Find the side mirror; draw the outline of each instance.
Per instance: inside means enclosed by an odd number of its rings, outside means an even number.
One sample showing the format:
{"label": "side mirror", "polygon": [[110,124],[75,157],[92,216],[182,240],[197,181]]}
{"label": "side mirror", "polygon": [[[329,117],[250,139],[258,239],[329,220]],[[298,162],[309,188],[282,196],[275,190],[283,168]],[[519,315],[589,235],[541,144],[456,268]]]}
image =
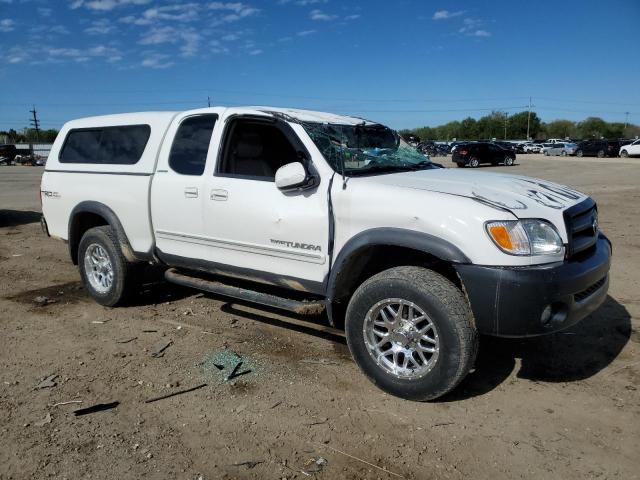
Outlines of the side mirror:
{"label": "side mirror", "polygon": [[303,189],[315,185],[315,177],[309,175],[307,171],[301,162],[293,162],[280,167],[275,174],[275,181],[277,188],[283,191],[289,191],[297,189]]}

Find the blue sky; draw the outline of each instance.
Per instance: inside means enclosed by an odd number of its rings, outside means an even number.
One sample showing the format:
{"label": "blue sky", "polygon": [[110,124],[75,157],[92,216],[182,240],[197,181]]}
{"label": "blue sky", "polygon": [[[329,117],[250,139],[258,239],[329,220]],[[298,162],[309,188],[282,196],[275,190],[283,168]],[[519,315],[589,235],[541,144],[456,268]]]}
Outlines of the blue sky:
{"label": "blue sky", "polygon": [[494,109],[515,112],[525,109],[531,95],[535,110],[547,121],[557,118],[581,119],[593,114],[611,121],[624,121],[626,111],[630,122],[640,123],[639,0],[579,1],[450,1],[248,0],[241,2],[157,0],[0,0],[0,129],[25,127],[32,105],[36,105],[44,128],[58,127],[67,120],[87,115],[146,110],[180,110],[205,106],[209,95],[214,105],[256,104],[310,108],[364,116],[400,128],[434,125],[469,116],[478,117]]}

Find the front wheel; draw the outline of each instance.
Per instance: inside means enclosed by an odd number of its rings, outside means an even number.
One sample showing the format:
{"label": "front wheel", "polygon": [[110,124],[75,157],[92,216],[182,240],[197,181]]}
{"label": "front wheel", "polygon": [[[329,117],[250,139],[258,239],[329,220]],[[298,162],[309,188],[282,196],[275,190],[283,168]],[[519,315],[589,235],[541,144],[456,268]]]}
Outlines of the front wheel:
{"label": "front wheel", "polygon": [[577,150],[576,152],[576,156],[579,157],[583,157],[583,151],[581,150]]}
{"label": "front wheel", "polygon": [[606,152],[603,150],[599,150],[597,153],[597,157],[600,158],[604,158],[606,156]]}
{"label": "front wheel", "polygon": [[85,287],[94,300],[103,306],[114,306],[124,303],[133,288],[132,266],[123,256],[114,232],[110,226],[99,226],[87,230],[81,239],[78,251],[78,264],[81,276]]}
{"label": "front wheel", "polygon": [[627,151],[626,150],[622,150],[620,153],[620,157],[624,158],[628,158],[628,156],[629,156]]}
{"label": "front wheel", "polygon": [[419,267],[406,266],[392,268],[371,277],[358,288],[350,300],[347,310],[345,330],[349,348],[357,364],[374,384],[386,392],[406,399],[422,401],[435,399],[454,389],[471,369],[477,352],[478,338],[469,305],[462,291],[446,278],[430,270]]}
{"label": "front wheel", "polygon": [[506,158],[505,156],[504,162],[505,166],[513,166],[514,164],[514,158],[512,157],[507,156]]}
{"label": "front wheel", "polygon": [[562,151],[561,154],[562,157],[567,156],[567,152],[566,151]]}

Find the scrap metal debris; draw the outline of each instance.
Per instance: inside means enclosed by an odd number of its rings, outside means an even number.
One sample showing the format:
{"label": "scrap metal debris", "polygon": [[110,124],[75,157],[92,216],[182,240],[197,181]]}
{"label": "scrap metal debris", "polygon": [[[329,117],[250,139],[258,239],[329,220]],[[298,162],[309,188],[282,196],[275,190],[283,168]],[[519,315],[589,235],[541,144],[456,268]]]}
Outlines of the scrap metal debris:
{"label": "scrap metal debris", "polygon": [[39,306],[45,306],[49,304],[55,303],[58,301],[56,300],[48,298],[50,297],[42,296],[38,296],[34,298],[34,303],[38,305]]}
{"label": "scrap metal debris", "polygon": [[205,383],[193,387],[174,392],[164,395],[157,397],[152,398],[145,400],[145,403],[152,403],[161,400],[173,397],[179,395],[197,390],[205,387],[208,385]]}
{"label": "scrap metal debris", "polygon": [[152,349],[151,356],[155,358],[163,357],[165,350],[172,344],[172,340],[167,340],[169,341],[164,341],[161,343],[157,345]]}
{"label": "scrap metal debris", "polygon": [[72,401],[59,402],[52,405],[51,404],[52,409],[54,407],[61,406],[65,405],[78,403],[82,403],[82,400],[70,400]]}
{"label": "scrap metal debris", "polygon": [[241,466],[245,466],[249,469],[253,469],[254,468],[258,465],[262,463],[264,463],[264,461],[260,460],[256,461],[247,461],[238,463],[234,463],[233,466],[237,466],[237,467]]}
{"label": "scrap metal debris", "polygon": [[323,457],[316,458],[311,458],[306,461],[303,465],[303,469],[302,473],[308,474],[317,473],[321,472],[328,464],[328,461]]}
{"label": "scrap metal debris", "polygon": [[75,416],[80,416],[99,412],[116,408],[120,403],[118,400],[113,402],[104,404],[96,404],[86,408],[80,409],[73,411]]}
{"label": "scrap metal debris", "polygon": [[36,389],[50,388],[54,387],[58,384],[55,380],[58,376],[57,374],[53,374],[46,377],[42,380],[40,382],[35,388]]}
{"label": "scrap metal debris", "polygon": [[121,338],[116,340],[116,343],[120,344],[124,344],[129,343],[137,339],[139,337],[124,337],[126,338]]}

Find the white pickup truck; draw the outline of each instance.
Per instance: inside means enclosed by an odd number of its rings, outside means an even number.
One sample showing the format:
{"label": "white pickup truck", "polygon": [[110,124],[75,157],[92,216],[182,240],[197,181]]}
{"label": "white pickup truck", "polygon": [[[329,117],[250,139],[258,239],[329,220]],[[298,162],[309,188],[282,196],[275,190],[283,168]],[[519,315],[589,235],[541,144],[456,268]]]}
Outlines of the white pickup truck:
{"label": "white pickup truck", "polygon": [[514,337],[547,334],[573,325],[597,308],[607,296],[612,245],[599,230],[595,201],[569,187],[521,176],[442,168],[405,143],[393,130],[368,120],[311,111],[256,107],[110,115],[77,120],[64,124],[48,159],[41,186],[44,231],[68,243],[71,260],[78,266],[87,291],[101,304],[114,307],[136,291],[137,265],[151,263],[166,267],[165,280],[240,300],[305,314],[325,313],[330,324],[344,328],[352,357],[370,379],[383,390],[408,399],[433,400],[454,388],[473,366],[480,334]]}

